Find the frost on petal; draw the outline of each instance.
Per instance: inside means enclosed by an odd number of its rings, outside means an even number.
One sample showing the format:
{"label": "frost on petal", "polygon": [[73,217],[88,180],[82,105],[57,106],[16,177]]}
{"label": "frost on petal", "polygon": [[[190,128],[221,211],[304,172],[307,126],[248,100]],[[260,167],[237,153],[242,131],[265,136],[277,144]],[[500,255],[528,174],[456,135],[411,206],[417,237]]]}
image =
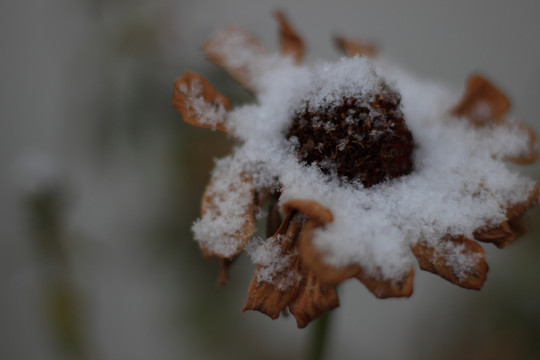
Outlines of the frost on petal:
{"label": "frost on petal", "polygon": [[290,56],[294,59],[296,63],[300,63],[303,58],[305,50],[304,44],[301,38],[297,33],[291,26],[285,14],[281,11],[276,11],[274,15],[280,26],[280,38],[281,50],[282,54],[286,56]]}
{"label": "frost on petal", "polygon": [[250,175],[246,173],[234,162],[232,156],[218,161],[210,183],[203,196],[201,218],[194,223],[193,228],[195,238],[199,243],[205,256],[213,256],[225,258],[231,258],[241,252],[255,231],[254,200],[255,192]]}
{"label": "frost on petal", "polygon": [[317,278],[323,283],[333,285],[337,284],[348,278],[354,277],[361,269],[357,266],[348,266],[340,268],[335,267],[326,263],[323,255],[315,246],[312,241],[313,234],[313,230],[333,221],[333,216],[329,209],[312,200],[308,200],[294,199],[283,204],[283,208],[286,213],[291,214],[299,213],[305,215],[309,219],[306,223],[299,237],[299,248],[304,266],[314,273]]}
{"label": "frost on petal", "polygon": [[258,264],[256,272],[248,290],[248,297],[242,310],[257,310],[275,319],[288,305],[291,312],[296,318],[298,327],[302,328],[321,315],[339,306],[337,293],[333,285],[322,282],[314,272],[305,264],[303,256],[298,250],[298,243],[305,229],[305,218],[302,214],[294,213],[286,217],[276,234],[254,249],[250,251],[253,261]]}
{"label": "frost on petal", "polygon": [[364,41],[354,39],[344,36],[337,36],[334,38],[334,42],[338,49],[344,52],[348,57],[352,57],[356,55],[363,56],[372,57],[376,56],[377,52],[376,46],[372,43]]}
{"label": "frost on petal", "polygon": [[451,111],[452,114],[459,117],[464,117],[476,125],[483,125],[500,117],[506,113],[510,107],[510,103],[507,96],[486,79],[480,75],[474,74],[467,79],[466,88],[464,95],[459,102]]}
{"label": "frost on petal", "polygon": [[217,91],[213,87],[207,80],[198,75],[188,72],[175,81],[173,93],[172,104],[182,116],[185,122],[195,126],[214,129],[218,130],[222,132],[226,132],[225,122],[227,117],[227,112],[230,107],[228,99]]}
{"label": "frost on petal", "polygon": [[522,124],[515,125],[522,131],[526,133],[528,140],[526,147],[521,153],[508,157],[508,161],[509,160],[517,164],[525,165],[533,163],[537,160],[539,155],[536,142],[536,136],[533,130],[526,126]]}
{"label": "frost on petal", "polygon": [[534,186],[527,199],[520,203],[514,204],[508,207],[506,213],[507,220],[504,221],[497,226],[487,227],[474,231],[474,238],[480,241],[492,243],[500,248],[504,248],[525,232],[526,228],[526,224],[521,217],[523,213],[537,202],[539,194],[538,186]]}
{"label": "frost on petal", "polygon": [[270,238],[262,245],[250,252],[254,262],[258,264],[256,272],[249,286],[247,299],[242,310],[257,310],[274,319],[278,317],[280,313],[298,294],[298,285],[301,280],[296,244],[298,235],[303,225],[302,220],[298,217],[288,216],[283,222],[276,235]]}
{"label": "frost on petal", "polygon": [[427,242],[422,241],[413,246],[412,250],[419,263],[420,269],[434,273],[456,285],[466,288],[480,290],[487,276],[488,267],[485,257],[485,253],[482,247],[478,243],[463,236],[448,236],[440,240],[437,245],[433,245]]}
{"label": "frost on petal", "polygon": [[362,271],[361,267],[357,265],[353,265],[338,267],[328,264],[324,258],[324,254],[316,248],[312,241],[313,235],[313,231],[322,224],[312,220],[309,220],[306,224],[304,230],[301,234],[299,241],[300,243],[299,247],[303,262],[308,269],[313,272],[320,281],[326,284],[336,285],[345,280],[354,277]]}

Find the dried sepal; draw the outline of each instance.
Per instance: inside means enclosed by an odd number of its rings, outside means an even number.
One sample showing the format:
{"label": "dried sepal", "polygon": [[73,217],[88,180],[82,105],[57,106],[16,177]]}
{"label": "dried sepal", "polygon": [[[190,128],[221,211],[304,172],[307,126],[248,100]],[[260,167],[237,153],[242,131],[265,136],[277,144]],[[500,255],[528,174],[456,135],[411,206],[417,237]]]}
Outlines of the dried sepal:
{"label": "dried sepal", "polygon": [[219,273],[217,284],[221,286],[221,285],[225,285],[228,281],[228,270],[235,260],[235,258],[220,258],[219,261],[220,272]]}
{"label": "dried sepal", "polygon": [[[223,234],[225,238],[233,239],[234,243],[234,250],[224,254],[211,249],[200,242],[201,249],[203,256],[208,257],[231,258],[239,254],[243,249],[256,230],[255,209],[255,191],[252,185],[253,179],[248,175],[243,173],[238,175],[237,181],[230,184],[228,188],[229,193],[235,193],[242,197],[247,197],[246,205],[241,214],[234,214],[242,219],[241,225],[237,230],[232,233]],[[214,189],[216,179],[212,179],[206,188],[202,198],[201,209],[201,218],[204,218],[207,214],[211,213],[213,217],[219,217],[223,215],[219,204],[221,201],[220,197],[224,196],[228,196],[228,193],[224,194]]]}
{"label": "dried sepal", "polygon": [[[480,290],[487,276],[488,265],[485,259],[485,253],[482,247],[476,242],[463,236],[448,236],[440,240],[441,244],[436,248],[426,242],[420,241],[412,247],[412,251],[418,262],[421,269],[427,271],[434,273],[458,286],[470,289]],[[467,259],[466,263],[456,258],[463,259]]]}
{"label": "dried sepal", "polygon": [[298,328],[304,328],[312,321],[316,319],[325,313],[339,307],[339,300],[337,292],[334,286],[322,283],[312,272],[306,272],[303,276],[302,281],[299,288],[299,292],[295,299],[289,305],[289,309],[296,319]]}
{"label": "dried sepal", "polygon": [[510,102],[504,93],[501,91],[485,78],[477,73],[467,78],[466,87],[464,94],[456,106],[450,111],[452,115],[467,118],[473,125],[480,126],[485,125],[494,119],[498,119],[508,111],[510,107]]}
{"label": "dried sepal", "polygon": [[226,120],[226,112],[231,108],[228,99],[217,91],[206,79],[196,74],[188,72],[183,75],[175,81],[174,85],[173,96],[171,102],[172,104],[182,116],[185,122],[198,127],[215,129],[222,132],[226,132],[225,122]]}
{"label": "dried sepal", "polygon": [[344,36],[334,36],[334,42],[337,48],[343,52],[349,57],[352,57],[356,55],[362,56],[366,56],[372,58],[377,55],[377,50],[376,46],[372,43],[365,41],[354,39]]}
{"label": "dried sepal", "polygon": [[507,220],[496,226],[480,229],[474,232],[474,238],[479,241],[492,243],[499,248],[504,248],[525,232],[526,226],[524,221],[521,217],[525,211],[531,207],[537,202],[539,195],[539,191],[536,185],[533,189],[526,200],[520,203],[510,206],[506,211]]}
{"label": "dried sepal", "polygon": [[254,80],[255,70],[259,64],[261,57],[265,55],[265,50],[258,40],[241,27],[235,26],[231,26],[221,31],[203,45],[202,49],[208,59],[228,72],[228,74],[246,89],[252,93],[256,92],[257,88]]}
{"label": "dried sepal", "polygon": [[407,297],[411,296],[413,292],[414,272],[414,268],[411,267],[409,271],[403,274],[402,278],[399,280],[385,279],[376,276],[368,275],[363,271],[359,272],[355,277],[364,284],[368,290],[378,298],[403,297]]}
{"label": "dried sepal", "polygon": [[300,63],[302,61],[305,51],[305,47],[302,39],[297,33],[291,26],[285,14],[281,11],[275,11],[274,16],[279,23],[280,29],[280,33],[279,35],[281,48],[281,52],[283,55],[292,57],[296,63]]}
{"label": "dried sepal", "polygon": [[273,196],[271,196],[266,224],[266,238],[273,236],[279,229],[281,224],[283,223],[279,209],[279,205],[277,199]]}
{"label": "dried sepal", "polygon": [[280,288],[279,284],[290,276],[290,272],[299,272],[298,254],[294,254],[295,249],[298,236],[302,227],[302,221],[301,217],[289,215],[283,222],[275,235],[276,240],[280,241],[280,245],[283,256],[289,256],[290,260],[289,265],[274,275],[273,282],[259,281],[259,276],[262,266],[258,266],[248,289],[248,297],[241,311],[252,310],[257,310],[267,315],[273,319],[278,318],[282,310],[297,296],[299,289],[297,286],[289,286],[285,288]]}

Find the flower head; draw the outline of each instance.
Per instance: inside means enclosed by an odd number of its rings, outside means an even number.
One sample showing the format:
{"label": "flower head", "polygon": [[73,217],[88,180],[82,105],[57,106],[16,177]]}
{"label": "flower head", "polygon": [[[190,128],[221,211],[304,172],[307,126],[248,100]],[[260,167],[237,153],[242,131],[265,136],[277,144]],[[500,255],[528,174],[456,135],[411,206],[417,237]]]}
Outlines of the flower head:
{"label": "flower head", "polygon": [[[335,285],[349,278],[358,278],[377,298],[411,296],[415,257],[420,267],[465,288],[481,289],[488,269],[483,248],[474,239],[504,247],[524,231],[519,217],[538,199],[538,190],[534,182],[510,171],[504,160],[526,163],[536,160],[534,133],[506,116],[509,104],[505,95],[483,77],[475,75],[468,80],[466,90],[461,98],[445,87],[416,78],[376,55],[373,46],[342,37],[335,41],[348,56],[336,62],[321,62],[311,66],[299,66],[305,49],[302,41],[282,13],[277,13],[281,35],[281,54],[270,54],[250,35],[238,27],[226,28],[202,47],[208,58],[220,66],[256,97],[256,103],[231,110],[227,99],[200,76],[188,72],[175,82],[173,104],[188,123],[225,132],[239,141],[232,154],[216,162],[211,181],[203,195],[201,216],[192,227],[204,255],[222,258],[221,282],[225,282],[227,264],[246,248],[257,265],[244,308],[259,310],[276,319],[287,306],[301,327],[339,305]],[[253,238],[256,217],[268,202],[267,239]]]}

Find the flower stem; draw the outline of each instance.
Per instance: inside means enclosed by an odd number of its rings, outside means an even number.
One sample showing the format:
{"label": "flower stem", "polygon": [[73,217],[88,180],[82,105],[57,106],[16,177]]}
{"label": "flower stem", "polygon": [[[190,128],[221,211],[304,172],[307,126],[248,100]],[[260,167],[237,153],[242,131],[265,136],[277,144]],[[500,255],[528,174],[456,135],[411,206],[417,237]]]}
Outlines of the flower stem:
{"label": "flower stem", "polygon": [[326,312],[314,323],[314,327],[311,334],[311,340],[308,357],[307,359],[312,360],[321,360],[324,358],[324,354],[326,347],[328,339],[328,331],[331,318],[331,312]]}

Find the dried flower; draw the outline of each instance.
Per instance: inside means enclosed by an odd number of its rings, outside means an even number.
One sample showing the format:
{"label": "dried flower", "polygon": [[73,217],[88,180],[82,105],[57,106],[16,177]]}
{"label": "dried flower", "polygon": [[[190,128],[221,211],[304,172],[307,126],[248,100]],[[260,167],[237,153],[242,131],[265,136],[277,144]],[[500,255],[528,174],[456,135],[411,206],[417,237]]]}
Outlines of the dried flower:
{"label": "dried flower", "polygon": [[[303,42],[282,13],[276,13],[280,28],[281,54],[270,54],[250,35],[238,27],[230,27],[220,32],[203,46],[204,53],[255,96],[258,103],[230,110],[228,100],[197,74],[187,73],[175,81],[173,103],[188,124],[224,131],[240,142],[231,155],[218,161],[202,200],[202,217],[194,223],[193,230],[204,255],[221,258],[220,284],[226,282],[228,265],[246,248],[257,265],[244,308],[258,310],[276,319],[287,306],[301,327],[339,305],[335,285],[349,278],[357,278],[376,296],[381,298],[411,296],[415,258],[421,268],[465,288],[481,289],[488,269],[483,248],[474,239],[504,247],[524,231],[521,216],[539,198],[535,182],[508,171],[504,159],[526,164],[536,159],[534,135],[531,130],[507,117],[509,102],[503,93],[481,76],[472,75],[461,98],[443,86],[419,80],[375,54],[374,46],[344,37],[336,38],[336,44],[349,56],[333,63],[320,63],[313,66],[299,66],[304,50]],[[267,239],[254,238],[255,220],[264,202],[268,202]]]}

